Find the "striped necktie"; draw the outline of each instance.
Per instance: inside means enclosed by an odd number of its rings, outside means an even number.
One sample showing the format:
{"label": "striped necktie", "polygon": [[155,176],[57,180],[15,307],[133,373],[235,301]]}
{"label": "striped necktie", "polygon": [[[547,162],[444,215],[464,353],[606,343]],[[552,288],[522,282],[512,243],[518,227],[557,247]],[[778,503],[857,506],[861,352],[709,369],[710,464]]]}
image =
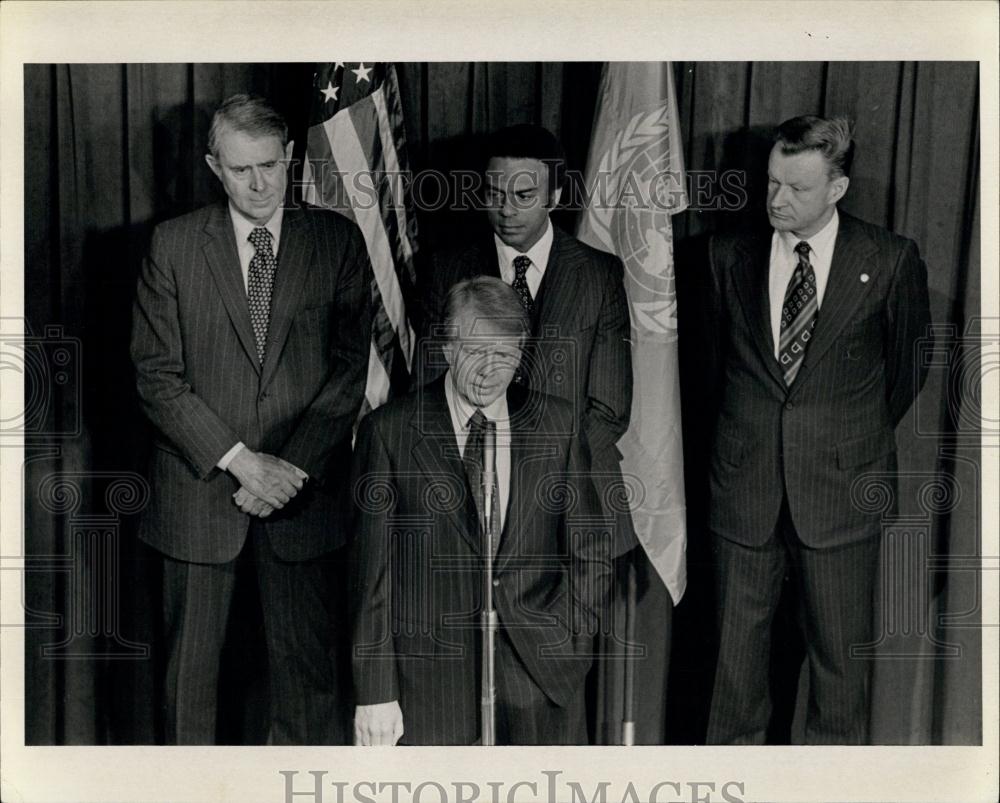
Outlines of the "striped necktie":
{"label": "striped necktie", "polygon": [[806,242],[802,240],[794,247],[799,259],[786,290],[781,314],[779,352],[779,361],[784,377],[786,385],[791,386],[802,365],[806,350],[818,317],[818,301],[815,272],[809,260],[810,245]]}

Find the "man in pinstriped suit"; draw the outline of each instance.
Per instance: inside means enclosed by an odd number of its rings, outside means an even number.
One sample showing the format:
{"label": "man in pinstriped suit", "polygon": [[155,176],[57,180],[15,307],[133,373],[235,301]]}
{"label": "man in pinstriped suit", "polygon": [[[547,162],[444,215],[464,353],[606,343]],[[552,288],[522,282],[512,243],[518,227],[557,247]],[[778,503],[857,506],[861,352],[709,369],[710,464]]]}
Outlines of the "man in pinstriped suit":
{"label": "man in pinstriped suit", "polygon": [[872,641],[873,594],[879,557],[881,520],[857,503],[858,479],[870,472],[890,474],[896,470],[895,429],[923,384],[927,369],[916,359],[915,346],[930,320],[926,270],[914,242],[840,212],[836,205],[848,188],[854,145],[846,120],[798,117],[781,124],[769,158],[767,208],[773,231],[759,239],[717,238],[711,245],[712,326],[719,336],[706,341],[706,357],[719,373],[718,412],[711,458],[709,525],[713,535],[720,644],[708,733],[709,744],[763,744],[771,710],[767,676],[772,622],[785,575],[791,579],[807,649],[810,688],[805,737],[809,744],[863,744],[867,741],[869,664],[850,658],[851,646]]}
{"label": "man in pinstriped suit", "polygon": [[[480,735],[481,610],[485,548],[482,522],[486,497],[477,494],[475,463],[496,465],[495,517],[500,535],[495,552],[492,594],[500,625],[496,640],[497,744],[586,744],[583,681],[590,664],[595,618],[610,579],[611,559],[600,555],[608,536],[588,472],[586,443],[568,403],[512,383],[529,321],[514,291],[497,278],[475,277],[451,288],[443,317],[450,333],[443,351],[450,367],[443,377],[374,411],[363,420],[357,440],[353,487],[359,513],[354,550],[354,599],[357,605],[353,658],[356,696],[355,740],[359,744],[473,744]],[[476,440],[477,427],[493,427],[495,447]]]}
{"label": "man in pinstriped suit", "polygon": [[[497,277],[516,289],[531,318],[531,338],[523,365],[515,381],[570,401],[587,436],[592,456],[594,483],[606,512],[615,517],[616,554],[623,554],[637,544],[631,515],[622,495],[621,453],[615,445],[628,428],[631,413],[632,375],[629,310],[624,285],[624,266],[619,258],[586,245],[550,223],[550,212],[558,205],[565,180],[565,165],[561,147],[550,131],[535,125],[514,125],[494,133],[487,144],[486,209],[491,229],[469,246],[449,249],[435,254],[422,295],[422,342],[433,342],[433,328],[442,321],[444,301],[450,286],[463,279],[481,275]],[[434,348],[420,348],[418,374],[425,382],[440,375],[446,367]]]}
{"label": "man in pinstriped suit", "polygon": [[238,94],[223,103],[212,121],[207,159],[229,199],[157,226],[138,284],[131,347],[140,399],[156,431],[150,470],[152,500],[141,521],[140,537],[163,554],[165,630],[167,639],[166,738],[172,744],[215,743],[219,664],[238,565],[253,566],[261,599],[269,657],[272,743],[339,744],[348,739],[349,706],[338,688],[331,624],[346,612],[333,609],[330,554],[345,542],[343,518],[352,427],[362,402],[370,326],[368,307],[370,279],[367,251],[358,228],[338,214],[311,208],[283,208],[291,148],[284,119],[261,99]]}

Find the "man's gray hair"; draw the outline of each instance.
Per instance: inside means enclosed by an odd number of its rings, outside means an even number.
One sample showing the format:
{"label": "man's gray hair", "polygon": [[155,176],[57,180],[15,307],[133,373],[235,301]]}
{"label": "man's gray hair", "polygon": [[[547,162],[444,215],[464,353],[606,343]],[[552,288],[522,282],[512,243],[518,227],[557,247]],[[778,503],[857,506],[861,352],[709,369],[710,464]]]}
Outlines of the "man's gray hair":
{"label": "man's gray hair", "polygon": [[218,158],[219,141],[223,131],[227,129],[238,131],[253,137],[278,136],[284,148],[288,141],[288,126],[283,116],[265,99],[257,95],[237,94],[228,98],[222,103],[213,116],[208,139],[208,149],[213,157]]}
{"label": "man's gray hair", "polygon": [[[478,321],[487,320],[502,333],[524,338],[530,330],[530,320],[516,292],[508,285],[497,277],[479,276],[461,281],[452,286],[447,296],[444,315],[444,323],[451,339],[461,335],[477,335]],[[458,332],[459,317],[471,313],[473,317],[473,330],[466,332]]]}

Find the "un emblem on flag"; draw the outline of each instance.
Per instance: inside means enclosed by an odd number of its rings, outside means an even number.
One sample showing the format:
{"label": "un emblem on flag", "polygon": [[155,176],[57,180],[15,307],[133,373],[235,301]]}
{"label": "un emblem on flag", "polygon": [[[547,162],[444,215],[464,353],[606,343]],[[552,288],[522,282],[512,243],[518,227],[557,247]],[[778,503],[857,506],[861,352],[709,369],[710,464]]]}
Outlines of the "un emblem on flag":
{"label": "un emblem on flag", "polygon": [[671,214],[684,206],[686,198],[677,154],[672,153],[669,106],[660,104],[653,108],[636,114],[617,135],[601,158],[588,217],[594,232],[608,250],[620,255],[625,266],[634,324],[648,335],[668,343],[676,340],[677,325]]}

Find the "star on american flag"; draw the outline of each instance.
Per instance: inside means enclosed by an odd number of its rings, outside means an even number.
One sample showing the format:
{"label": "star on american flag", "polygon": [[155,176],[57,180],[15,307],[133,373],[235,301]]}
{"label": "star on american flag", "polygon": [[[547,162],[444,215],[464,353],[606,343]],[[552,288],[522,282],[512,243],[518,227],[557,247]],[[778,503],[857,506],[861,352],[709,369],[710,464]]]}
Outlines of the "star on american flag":
{"label": "star on american flag", "polygon": [[369,81],[369,74],[372,70],[372,68],[365,68],[364,62],[360,62],[358,68],[350,70],[356,75],[357,82],[365,81]]}
{"label": "star on american flag", "polygon": [[333,86],[332,81],[328,81],[328,87],[320,89],[321,92],[324,96],[326,102],[332,101],[336,101],[337,99],[340,87]]}

